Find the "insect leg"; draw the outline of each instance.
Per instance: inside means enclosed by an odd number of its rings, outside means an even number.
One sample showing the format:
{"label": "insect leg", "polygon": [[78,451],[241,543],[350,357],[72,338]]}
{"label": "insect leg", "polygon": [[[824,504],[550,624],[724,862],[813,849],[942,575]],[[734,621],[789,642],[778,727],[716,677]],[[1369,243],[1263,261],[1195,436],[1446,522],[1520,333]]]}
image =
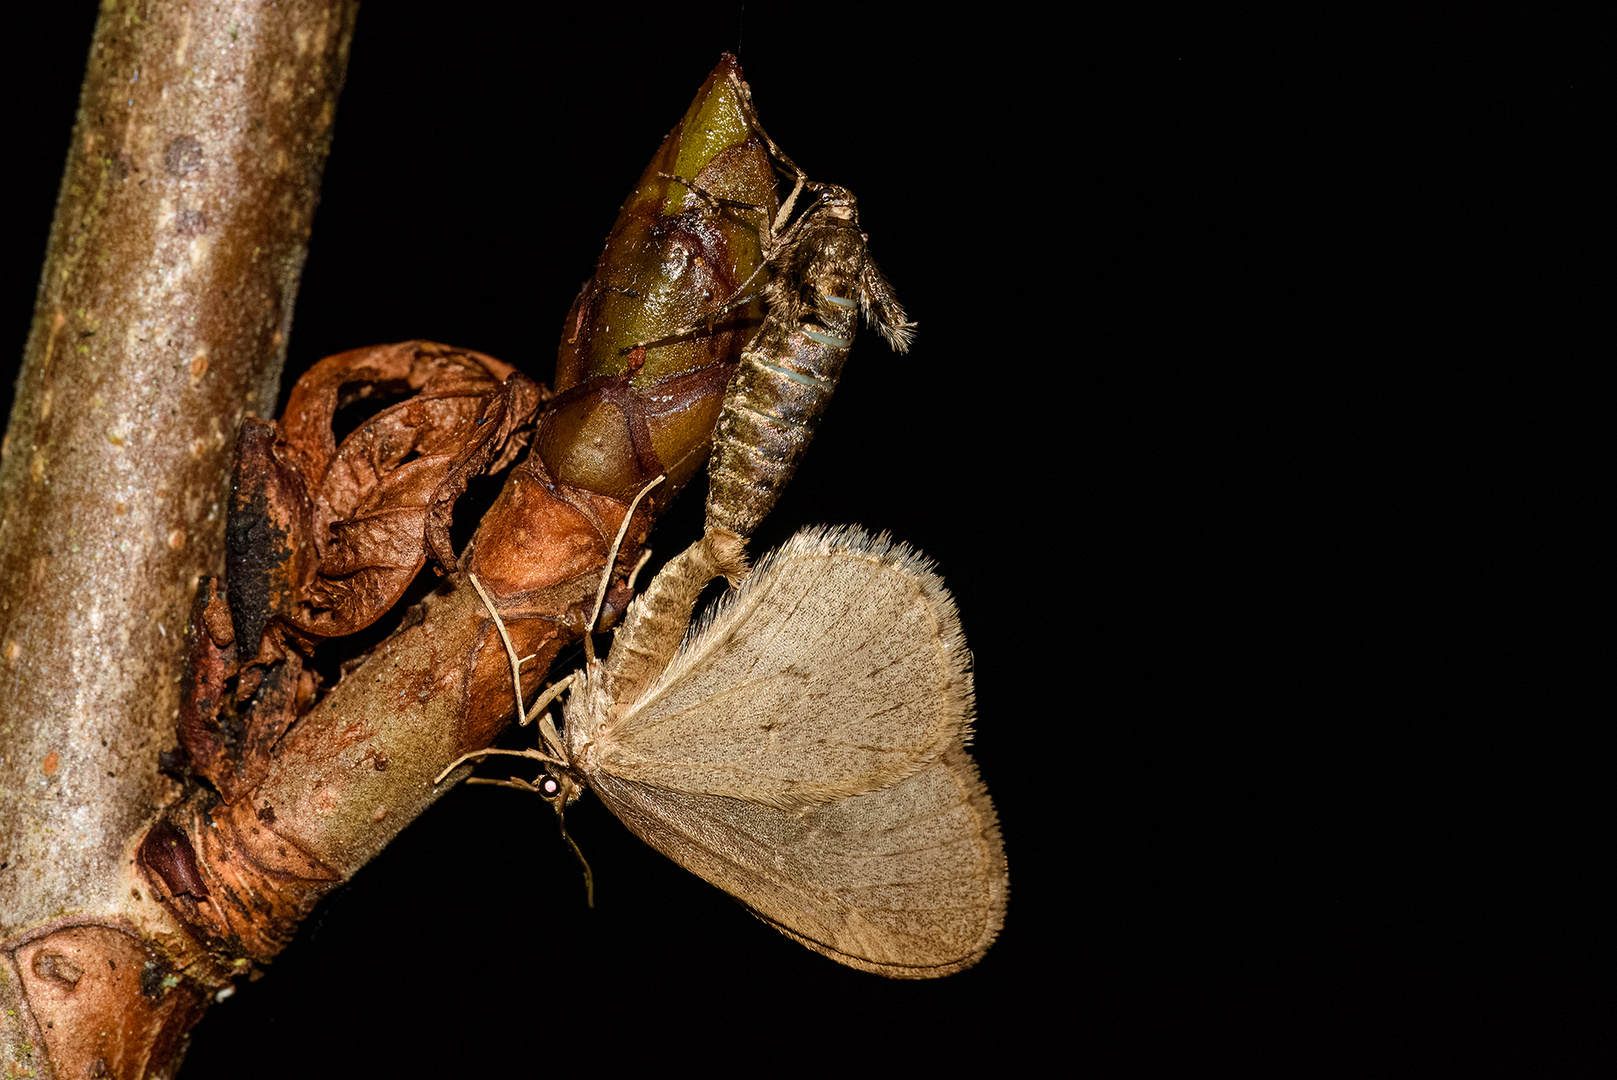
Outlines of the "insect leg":
{"label": "insect leg", "polygon": [[500,748],[487,748],[463,754],[443,769],[434,781],[435,785],[442,782],[449,774],[466,761],[480,761],[488,756],[499,755],[521,757],[548,763],[566,766],[566,762],[533,749],[512,750]]}
{"label": "insect leg", "polygon": [[665,564],[627,612],[614,637],[611,652],[600,674],[606,701],[631,701],[641,688],[657,677],[677,650],[689,624],[693,608],[707,584],[720,575],[735,581],[747,574],[743,539],[727,530],[709,528],[702,538]]}
{"label": "insect leg", "polygon": [[665,480],[667,476],[659,475],[644,486],[633,499],[624,517],[607,557],[593,610],[586,624],[584,643],[587,658],[591,661],[595,660],[592,634],[600,613],[620,548],[639,503],[650,491]]}
{"label": "insect leg", "polygon": [[475,777],[469,777],[464,783],[508,787],[543,795],[541,789],[529,782],[513,775],[509,780],[498,780]]}

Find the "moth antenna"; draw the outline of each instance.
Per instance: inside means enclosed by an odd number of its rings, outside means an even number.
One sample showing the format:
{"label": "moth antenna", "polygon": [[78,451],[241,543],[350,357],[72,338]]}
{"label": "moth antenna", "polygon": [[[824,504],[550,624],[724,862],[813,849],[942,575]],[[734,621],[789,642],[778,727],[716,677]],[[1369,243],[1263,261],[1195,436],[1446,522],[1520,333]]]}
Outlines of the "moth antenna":
{"label": "moth antenna", "polygon": [[[722,306],[703,321],[686,325],[655,339],[644,340],[622,347],[620,354],[662,343],[670,343],[696,334],[706,328],[710,333],[718,322],[761,296],[768,295],[768,281],[754,289],[754,283],[762,276],[767,277],[772,269],[772,258],[788,241],[798,222],[793,222],[791,227],[782,232],[779,225],[761,214],[762,224],[757,226],[764,249],[763,257],[751,273],[734,288]],[[709,195],[704,190],[681,178],[670,174],[659,174],[684,184],[694,193],[734,206],[762,210],[750,204]],[[786,219],[780,217],[779,221],[782,225]]]}
{"label": "moth antenna", "polygon": [[609,552],[593,609],[585,629],[584,643],[587,659],[593,663],[595,657],[591,636],[600,613],[620,548],[639,503],[654,488],[667,478],[660,474],[639,491],[631,503]]}
{"label": "moth antenna", "polygon": [[676,174],[658,171],[658,177],[672,181],[684,187],[700,201],[706,203],[710,209],[745,209],[757,211],[761,208],[754,204],[713,194],[690,179]]}
{"label": "moth antenna", "polygon": [[[711,333],[718,321],[748,304],[762,294],[762,289],[748,292],[754,281],[769,270],[768,250],[749,276],[735,287],[719,309],[701,321],[688,324],[657,338],[638,341],[620,348],[620,355],[659,344],[671,343],[697,333],[705,328]],[[701,203],[716,214],[728,210],[750,210],[756,212],[763,222],[762,226],[755,226],[750,222],[744,223],[761,233],[770,228],[770,222],[763,212],[763,208],[754,204],[713,194],[690,179],[672,173],[658,172],[658,176],[683,186]],[[772,248],[774,240],[772,231],[769,236],[760,238],[766,250]]]}
{"label": "moth antenna", "polygon": [[790,196],[784,201],[771,231],[777,233],[789,218],[796,200],[808,182],[806,173],[792,161],[762,127],[752,103],[750,86],[733,70],[729,75],[729,80],[743,106],[744,118],[749,126],[763,141],[774,158],[791,171],[795,178],[795,186]]}
{"label": "moth antenna", "polygon": [[594,891],[593,886],[593,874],[590,866],[576,843],[566,830],[563,812],[558,805],[557,812],[558,822],[562,836],[572,850],[582,867],[586,889],[587,906],[593,908]]}

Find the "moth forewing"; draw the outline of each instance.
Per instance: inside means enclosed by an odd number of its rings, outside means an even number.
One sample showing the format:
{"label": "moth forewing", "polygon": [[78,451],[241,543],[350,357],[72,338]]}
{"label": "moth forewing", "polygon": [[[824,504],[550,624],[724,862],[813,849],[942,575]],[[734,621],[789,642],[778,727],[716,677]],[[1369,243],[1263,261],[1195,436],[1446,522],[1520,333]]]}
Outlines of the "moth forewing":
{"label": "moth forewing", "polygon": [[614,718],[608,744],[598,748],[598,767],[620,778],[671,790],[736,797],[779,807],[815,804],[872,791],[914,774],[967,735],[972,707],[970,661],[951,597],[925,560],[902,545],[855,530],[809,530],[766,558],[742,587],[702,617],[658,679]]}
{"label": "moth forewing", "polygon": [[970,758],[956,745],[916,775],[876,791],[793,811],[735,798],[670,791],[601,773],[591,781],[605,804],[638,836],[679,864],[743,901],[756,915],[808,947],[844,964],[894,978],[940,977],[970,966],[980,959],[1002,928],[1008,887],[1002,843],[992,805]]}

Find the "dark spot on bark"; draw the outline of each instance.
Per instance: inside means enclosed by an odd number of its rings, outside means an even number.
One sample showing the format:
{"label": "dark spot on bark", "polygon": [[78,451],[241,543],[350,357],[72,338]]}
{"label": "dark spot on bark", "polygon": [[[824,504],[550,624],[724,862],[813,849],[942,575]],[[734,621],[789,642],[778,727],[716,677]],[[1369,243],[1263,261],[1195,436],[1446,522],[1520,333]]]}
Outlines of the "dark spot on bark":
{"label": "dark spot on bark", "polygon": [[35,974],[40,978],[52,980],[65,985],[72,991],[84,974],[83,969],[63,954],[41,951],[34,956],[31,966]]}
{"label": "dark spot on bark", "polygon": [[121,182],[126,179],[131,170],[131,162],[124,154],[117,154],[110,159],[110,172],[114,181]]}
{"label": "dark spot on bark", "polygon": [[390,764],[390,760],[386,753],[378,751],[375,756],[374,761],[374,768],[378,771],[385,771]]}
{"label": "dark spot on bark", "polygon": [[166,991],[164,984],[165,974],[162,967],[155,962],[147,961],[143,966],[140,977],[140,986],[142,995],[155,1002],[162,999]]}
{"label": "dark spot on bark", "polygon": [[176,232],[181,235],[195,235],[206,231],[207,225],[205,217],[200,211],[187,207],[180,207],[176,217]]}
{"label": "dark spot on bark", "polygon": [[164,167],[171,175],[179,176],[203,168],[203,152],[201,144],[192,136],[182,135],[171,141],[164,153]]}
{"label": "dark spot on bark", "polygon": [[166,819],[160,819],[148,833],[140,848],[139,858],[144,867],[163,881],[171,894],[188,894],[199,899],[209,897],[209,891],[200,873],[193,847],[185,833]]}
{"label": "dark spot on bark", "polygon": [[227,599],[234,624],[238,655],[249,663],[260,647],[264,626],[275,613],[276,591],[294,554],[291,538],[272,516],[271,494],[276,481],[271,451],[275,440],[274,424],[249,419],[243,423],[238,436],[232,482],[232,495],[226,523],[226,563]]}
{"label": "dark spot on bark", "polygon": [[87,1075],[93,1080],[98,1080],[101,1078],[111,1077],[110,1068],[105,1058],[98,1056],[91,1064]]}
{"label": "dark spot on bark", "polygon": [[258,820],[268,825],[274,824],[276,820],[276,816],[273,807],[269,805],[265,805],[259,809],[256,813]]}
{"label": "dark spot on bark", "polygon": [[174,779],[184,782],[189,773],[189,756],[183,748],[160,751],[158,760],[160,771]]}

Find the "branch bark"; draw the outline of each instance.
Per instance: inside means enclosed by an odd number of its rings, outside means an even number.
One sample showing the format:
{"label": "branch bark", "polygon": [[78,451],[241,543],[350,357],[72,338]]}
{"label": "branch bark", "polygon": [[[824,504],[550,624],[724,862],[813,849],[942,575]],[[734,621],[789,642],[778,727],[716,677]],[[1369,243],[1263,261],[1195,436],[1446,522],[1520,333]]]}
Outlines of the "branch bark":
{"label": "branch bark", "polygon": [[200,575],[221,569],[227,481],[235,430],[244,417],[271,413],[355,16],[350,0],[299,0],[243,13],[234,5],[181,0],[138,14],[106,8],[97,24],[0,471],[0,664],[10,686],[0,700],[0,931],[6,959],[0,986],[0,1055],[21,1075],[168,1075],[218,973],[194,970],[201,955],[136,873],[132,848],[154,811],[178,790],[159,770],[160,752],[172,746],[187,612]]}

